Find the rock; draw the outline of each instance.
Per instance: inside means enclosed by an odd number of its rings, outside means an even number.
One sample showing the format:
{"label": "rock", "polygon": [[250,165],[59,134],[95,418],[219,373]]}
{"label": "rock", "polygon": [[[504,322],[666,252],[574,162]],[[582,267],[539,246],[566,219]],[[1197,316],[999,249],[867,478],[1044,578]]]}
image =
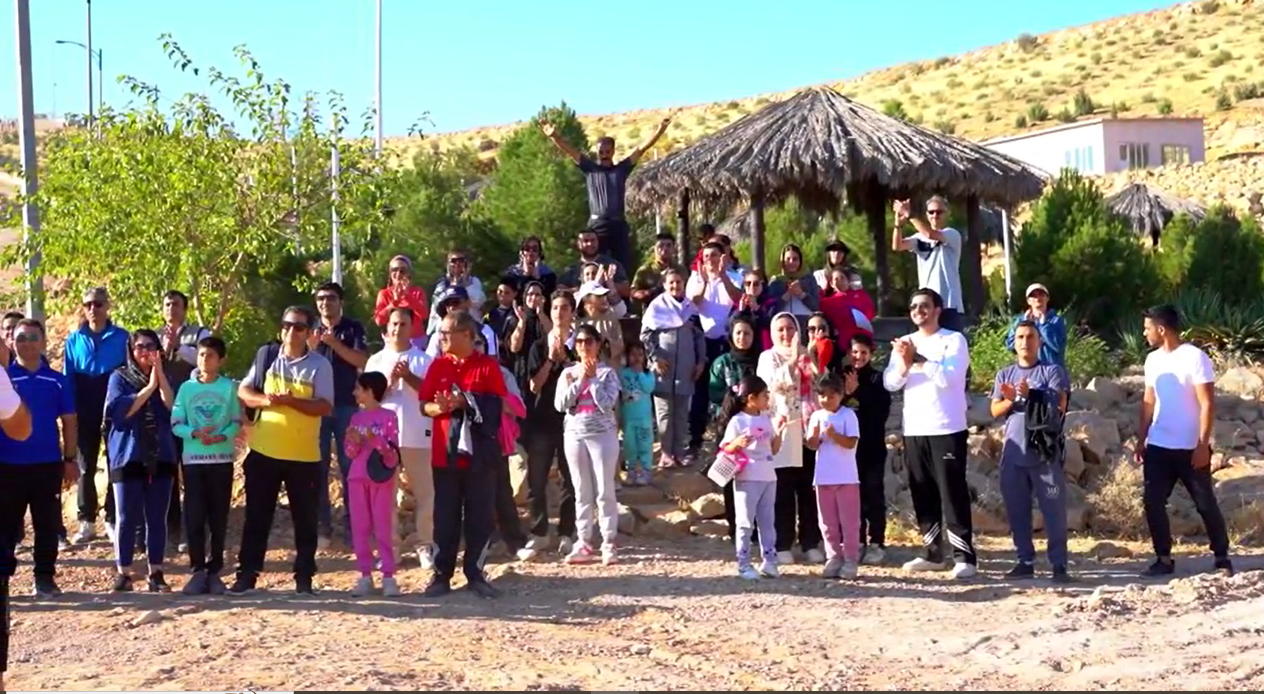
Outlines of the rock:
{"label": "rock", "polygon": [[985,427],[993,423],[995,419],[991,413],[990,406],[991,400],[986,396],[971,396],[969,401],[968,412],[967,411],[968,426],[973,427],[977,426],[981,427]]}
{"label": "rock", "polygon": [[526,504],[528,491],[526,454],[522,447],[518,446],[515,452],[508,457],[510,482],[514,500],[517,505]]}
{"label": "rock", "polygon": [[1227,370],[1215,382],[1216,389],[1223,392],[1243,396],[1255,396],[1264,390],[1264,378],[1248,367],[1235,367]]}
{"label": "rock", "polygon": [[997,512],[1003,509],[1003,503],[998,484],[988,476],[967,469],[966,476],[973,503],[990,511]]}
{"label": "rock", "polygon": [[1129,559],[1133,557],[1134,553],[1126,547],[1110,542],[1098,542],[1089,549],[1088,554],[1099,560],[1116,559]]}
{"label": "rock", "polygon": [[634,486],[626,486],[616,494],[619,501],[633,507],[650,504],[661,503],[667,500],[662,490],[652,486],[632,487]]}
{"label": "rock", "polygon": [[1078,439],[1072,438],[1067,438],[1065,442],[1065,454],[1063,466],[1068,480],[1080,482],[1086,469],[1086,463],[1083,451],[1082,445]]}
{"label": "rock", "polygon": [[705,495],[715,491],[715,485],[703,475],[694,471],[686,471],[670,475],[664,481],[662,487],[663,491],[669,498],[677,500],[682,504],[687,505],[691,504],[696,500]]}
{"label": "rock", "polygon": [[725,538],[728,534],[728,528],[726,522],[719,520],[703,520],[690,527],[690,533],[694,535],[717,538]]}
{"label": "rock", "polygon": [[690,511],[682,510],[676,503],[665,503],[634,507],[633,512],[638,518],[637,535],[655,538],[669,538],[680,537],[688,534],[695,519]]}
{"label": "rock", "polygon": [[1238,409],[1238,416],[1241,421],[1249,425],[1257,422],[1260,418],[1260,410],[1256,407],[1249,403],[1244,402]]}
{"label": "rock", "polygon": [[1241,450],[1254,443],[1256,439],[1254,431],[1240,420],[1226,421],[1217,420],[1213,426],[1213,440],[1216,448]]}
{"label": "rock", "polygon": [[1003,440],[990,431],[989,432],[969,435],[968,442],[968,450],[971,455],[995,459],[999,458],[1003,444]]}
{"label": "rock", "polygon": [[1068,406],[1070,410],[1098,410],[1098,393],[1090,389],[1072,389],[1069,398]]}
{"label": "rock", "polygon": [[691,511],[698,517],[704,519],[711,519],[724,517],[725,507],[723,494],[716,492],[712,492],[701,497],[694,501],[690,506]]}
{"label": "rock", "polygon": [[1099,376],[1094,378],[1087,384],[1087,389],[1096,393],[1098,410],[1106,410],[1116,408],[1123,404],[1127,401],[1127,393],[1124,388],[1108,378]]}
{"label": "rock", "polygon": [[1064,422],[1064,432],[1067,437],[1079,440],[1084,446],[1084,452],[1091,464],[1101,464],[1107,461],[1109,453],[1119,450],[1122,444],[1119,428],[1114,422],[1095,412],[1085,411],[1072,411],[1067,413]]}
{"label": "rock", "polygon": [[647,655],[651,653],[651,646],[644,644],[637,644],[630,647],[630,652],[634,655]]}
{"label": "rock", "polygon": [[137,627],[155,624],[163,620],[164,618],[163,614],[156,610],[150,610],[145,612],[130,622],[130,627]]}
{"label": "rock", "polygon": [[973,531],[975,534],[996,535],[1009,535],[1008,524],[998,514],[976,505],[971,507]]}
{"label": "rock", "polygon": [[1086,530],[1089,525],[1091,511],[1086,501],[1082,499],[1075,501],[1068,499],[1067,507],[1066,511],[1067,515],[1067,529],[1071,532],[1080,532]]}
{"label": "rock", "polygon": [[625,535],[635,535],[637,530],[638,522],[637,516],[631,508],[621,503],[618,505],[618,532]]}

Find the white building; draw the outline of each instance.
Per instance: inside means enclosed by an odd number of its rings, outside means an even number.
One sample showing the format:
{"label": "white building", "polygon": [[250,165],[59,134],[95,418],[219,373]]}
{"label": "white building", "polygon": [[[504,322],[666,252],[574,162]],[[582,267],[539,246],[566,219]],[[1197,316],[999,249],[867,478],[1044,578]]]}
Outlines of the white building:
{"label": "white building", "polygon": [[1130,169],[1148,168],[1169,164],[1202,162],[1205,158],[1203,120],[1199,118],[1158,118],[1098,118],[984,142],[984,146],[1011,156],[1054,176],[1067,167],[1087,175],[1098,175]]}

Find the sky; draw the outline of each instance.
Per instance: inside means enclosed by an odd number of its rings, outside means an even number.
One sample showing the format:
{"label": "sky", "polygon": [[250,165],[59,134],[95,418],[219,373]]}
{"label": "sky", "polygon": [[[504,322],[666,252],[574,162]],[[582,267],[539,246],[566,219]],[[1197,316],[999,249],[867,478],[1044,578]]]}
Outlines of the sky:
{"label": "sky", "polygon": [[[1011,40],[1023,32],[1036,34],[1172,4],[1150,0],[1062,0],[1028,5],[1010,0],[860,2],[856,0],[644,0],[634,3],[605,0],[480,0],[383,0],[383,121],[387,137],[405,135],[428,112],[427,132],[445,132],[526,119],[543,106],[565,100],[582,115],[728,100],[851,77],[885,66],[955,54]],[[213,2],[173,2],[169,0],[96,0],[91,3],[93,49],[102,48],[106,102],[116,108],[133,98],[116,80],[125,74],[157,86],[173,100],[185,91],[208,92],[205,80],[174,70],[160,48],[158,35],[169,32],[198,64],[238,72],[232,49],[245,43],[269,77],[286,79],[296,92],[338,90],[356,117],[374,103],[376,0],[217,0]],[[56,40],[87,42],[85,0],[30,0],[35,111],[57,115],[86,111],[85,49]],[[0,118],[18,115],[14,0],[5,0],[0,21]]]}

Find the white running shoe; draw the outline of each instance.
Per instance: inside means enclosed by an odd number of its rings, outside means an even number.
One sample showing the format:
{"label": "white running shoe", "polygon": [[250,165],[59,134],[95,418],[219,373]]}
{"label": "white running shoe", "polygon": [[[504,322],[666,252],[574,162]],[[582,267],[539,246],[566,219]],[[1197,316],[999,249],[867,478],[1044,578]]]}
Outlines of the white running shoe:
{"label": "white running shoe", "polygon": [[795,558],[793,552],[789,551],[777,552],[777,565],[791,565],[795,563]]}
{"label": "white running shoe", "polygon": [[858,565],[854,562],[845,562],[842,566],[839,575],[840,578],[845,579],[853,579],[857,577],[858,573]]}
{"label": "white running shoe", "polygon": [[569,537],[563,537],[559,539],[558,546],[558,553],[564,556],[564,557],[570,555],[576,546],[575,541]]}
{"label": "white running shoe", "polygon": [[945,564],[931,561],[922,557],[918,557],[903,564],[902,568],[906,571],[916,572],[937,571],[941,571],[946,568]]}
{"label": "white running shoe", "polygon": [[591,548],[584,544],[576,544],[573,548],[564,558],[565,563],[574,565],[594,563],[598,558]]}
{"label": "white running shoe", "polygon": [[886,556],[883,548],[875,545],[870,545],[866,547],[862,560],[862,563],[866,565],[879,565],[883,563]]}
{"label": "white running shoe", "polygon": [[826,555],[822,550],[814,548],[806,552],[806,559],[808,563],[815,564],[820,564],[826,562]]}
{"label": "white running shoe", "polygon": [[517,552],[517,558],[524,563],[533,560],[541,553],[547,550],[548,538],[539,536],[532,536],[525,546]]}
{"label": "white running shoe", "polygon": [[758,571],[760,575],[766,578],[779,578],[780,574],[779,573],[777,564],[773,562],[765,560],[761,565]]}
{"label": "white running shoe", "polygon": [[829,579],[839,578],[843,565],[843,560],[841,556],[836,556],[829,559],[823,570],[822,577]]}
{"label": "white running shoe", "polygon": [[[79,529],[71,539],[74,544],[80,544],[92,541],[95,537],[95,527],[93,523],[84,521],[80,523]],[[112,530],[112,526],[106,524],[107,530]],[[113,540],[111,532],[111,542]]]}
{"label": "white running shoe", "polygon": [[959,561],[954,564],[951,573],[953,579],[968,579],[977,576],[977,568],[975,565]]}
{"label": "white running shoe", "polygon": [[738,577],[745,580],[756,581],[761,578],[761,574],[752,565],[739,568]]}
{"label": "white running shoe", "polygon": [[420,545],[416,551],[420,567],[422,570],[430,570],[434,569],[433,551],[431,547],[427,545]]}

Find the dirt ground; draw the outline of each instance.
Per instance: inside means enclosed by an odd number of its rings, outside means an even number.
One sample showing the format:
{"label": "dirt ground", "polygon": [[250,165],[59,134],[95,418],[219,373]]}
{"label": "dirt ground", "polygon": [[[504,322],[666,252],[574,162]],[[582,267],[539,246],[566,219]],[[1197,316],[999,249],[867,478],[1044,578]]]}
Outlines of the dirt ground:
{"label": "dirt ground", "polygon": [[[819,579],[819,567],[791,566],[781,579],[750,583],[737,579],[728,544],[703,536],[660,542],[628,541],[620,566],[568,567],[550,560],[523,565],[498,558],[488,571],[505,596],[486,602],[461,589],[438,601],[418,596],[426,577],[413,560],[400,575],[404,597],[353,599],[348,592],[355,577],[350,554],[338,545],[320,554],[319,596],[300,600],[292,595],[285,514],[280,514],[275,537],[285,547],[271,552],[262,592],[246,598],[189,598],[178,595],[109,594],[110,547],[102,541],[62,554],[59,582],[67,594],[51,602],[33,602],[27,566],[13,582],[13,654],[7,684],[11,690],[575,690],[1064,690],[1261,690],[1264,675],[1264,554],[1241,556],[1236,578],[1193,574],[1210,568],[1210,558],[1198,547],[1184,547],[1194,556],[1178,559],[1178,580],[1147,583],[1133,577],[1145,564],[1145,546],[1075,540],[1073,569],[1081,582],[1061,590],[1042,580],[1013,585],[1000,578],[1012,560],[1004,538],[985,538],[981,577],[962,583],[939,576],[911,576],[889,567],[863,567],[859,580],[842,582]],[[892,551],[891,565],[913,554],[908,546]],[[171,569],[171,581],[177,589],[185,577]]]}

